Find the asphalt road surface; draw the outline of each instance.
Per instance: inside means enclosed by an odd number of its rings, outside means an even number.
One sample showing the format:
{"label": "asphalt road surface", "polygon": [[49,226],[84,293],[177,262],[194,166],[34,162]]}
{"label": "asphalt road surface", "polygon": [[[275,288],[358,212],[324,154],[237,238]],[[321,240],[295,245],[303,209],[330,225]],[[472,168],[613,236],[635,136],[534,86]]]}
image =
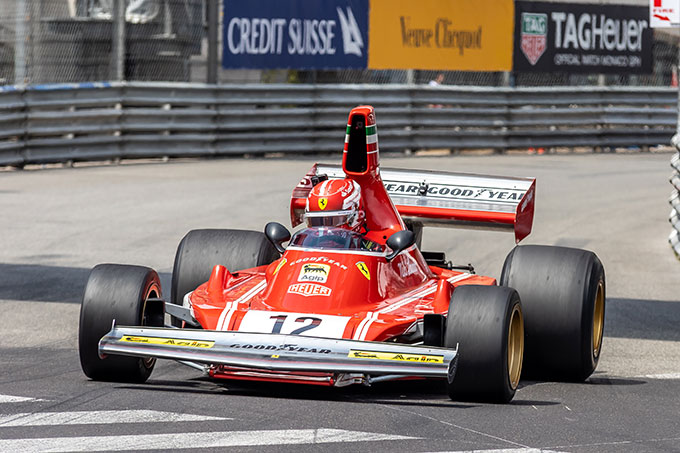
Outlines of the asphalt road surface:
{"label": "asphalt road surface", "polygon": [[[584,384],[523,382],[512,404],[505,405],[450,402],[438,384],[415,382],[338,389],[214,382],[175,362],[160,363],[146,385],[89,382],[80,369],[77,350],[79,304],[90,267],[103,262],[142,264],[158,269],[167,293],[176,245],[189,229],[210,227],[260,229],[272,219],[289,225],[288,206],[291,190],[313,163],[313,159],[234,159],[94,166],[0,173],[0,451],[190,450],[221,451],[463,451],[467,450],[603,452],[680,451],[680,265],[667,245],[670,154],[597,154],[416,157],[382,158],[382,166],[538,177],[534,230],[524,243],[572,246],[594,250],[604,263],[607,277],[606,327],[601,361],[595,374]],[[514,245],[511,233],[426,228],[423,249],[444,251],[455,263],[473,263],[478,273],[499,277],[504,258]],[[335,164],[340,156],[323,156],[318,160]]]}

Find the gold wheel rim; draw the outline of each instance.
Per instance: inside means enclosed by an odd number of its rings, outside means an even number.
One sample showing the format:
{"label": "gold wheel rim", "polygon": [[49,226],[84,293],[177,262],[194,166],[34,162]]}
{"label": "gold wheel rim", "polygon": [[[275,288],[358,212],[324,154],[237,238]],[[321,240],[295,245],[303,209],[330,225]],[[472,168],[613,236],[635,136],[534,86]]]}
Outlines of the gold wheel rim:
{"label": "gold wheel rim", "polygon": [[594,306],[592,333],[593,357],[597,359],[600,353],[602,343],[604,323],[604,308],[605,304],[604,287],[604,281],[599,281]]}
{"label": "gold wheel rim", "polygon": [[524,329],[522,312],[519,304],[516,304],[513,308],[510,319],[508,331],[508,346],[507,351],[508,375],[511,387],[514,391],[518,386],[520,379],[523,358],[524,344]]}

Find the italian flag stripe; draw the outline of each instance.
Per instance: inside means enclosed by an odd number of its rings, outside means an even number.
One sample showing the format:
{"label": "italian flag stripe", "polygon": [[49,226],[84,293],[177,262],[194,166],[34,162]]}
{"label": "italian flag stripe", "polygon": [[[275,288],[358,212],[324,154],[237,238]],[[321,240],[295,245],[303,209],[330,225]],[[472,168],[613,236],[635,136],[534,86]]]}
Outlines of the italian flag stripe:
{"label": "italian flag stripe", "polygon": [[376,133],[376,127],[375,125],[373,126],[365,126],[367,127],[365,129],[367,137],[369,135],[375,135]]}
{"label": "italian flag stripe", "polygon": [[350,134],[351,128],[351,126],[349,125],[347,125],[346,130],[346,134]]}
{"label": "italian flag stripe", "polygon": [[374,151],[378,149],[378,144],[376,143],[370,143],[368,144],[367,145],[367,149],[370,153],[370,151]]}

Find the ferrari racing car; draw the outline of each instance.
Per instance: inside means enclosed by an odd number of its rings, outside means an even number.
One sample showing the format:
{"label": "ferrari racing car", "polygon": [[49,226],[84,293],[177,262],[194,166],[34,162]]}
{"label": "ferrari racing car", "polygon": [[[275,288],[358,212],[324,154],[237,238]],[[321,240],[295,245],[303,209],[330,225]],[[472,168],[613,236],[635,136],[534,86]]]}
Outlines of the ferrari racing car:
{"label": "ferrari racing car", "polygon": [[170,301],[164,300],[156,270],[140,266],[101,264],[91,270],[82,301],[79,330],[79,352],[83,372],[93,380],[143,382],[149,378],[157,359],[172,359],[201,370],[213,378],[339,386],[416,378],[443,379],[452,399],[508,402],[514,397],[522,375],[538,379],[584,381],[597,367],[602,344],[605,304],[605,277],[601,261],[591,251],[551,246],[516,246],[507,257],[499,279],[475,274],[472,266],[455,266],[442,252],[420,251],[423,226],[478,227],[513,231],[517,243],[531,232],[534,211],[535,179],[380,168],[375,112],[370,105],[350,110],[341,165],[315,164],[292,192],[290,211],[294,234],[278,222],[267,223],[264,232],[211,229],[189,231],[179,244],[174,262]]}

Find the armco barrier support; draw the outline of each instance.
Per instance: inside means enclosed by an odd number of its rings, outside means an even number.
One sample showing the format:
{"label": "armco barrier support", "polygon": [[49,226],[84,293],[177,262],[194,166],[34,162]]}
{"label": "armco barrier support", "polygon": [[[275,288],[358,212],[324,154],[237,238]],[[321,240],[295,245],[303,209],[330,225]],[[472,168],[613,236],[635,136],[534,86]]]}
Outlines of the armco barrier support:
{"label": "armco barrier support", "polygon": [[644,147],[669,143],[677,122],[677,91],[671,88],[592,87],[530,88],[442,87],[403,85],[303,85],[291,84],[219,85],[144,82],[116,83],[103,82],[22,87],[0,86],[0,165],[22,166],[26,164],[128,158],[172,156],[200,156],[279,152],[297,154],[341,150],[344,134],[344,126],[349,108],[362,104],[374,104],[378,117],[381,150],[490,148],[497,150],[532,147]]}

